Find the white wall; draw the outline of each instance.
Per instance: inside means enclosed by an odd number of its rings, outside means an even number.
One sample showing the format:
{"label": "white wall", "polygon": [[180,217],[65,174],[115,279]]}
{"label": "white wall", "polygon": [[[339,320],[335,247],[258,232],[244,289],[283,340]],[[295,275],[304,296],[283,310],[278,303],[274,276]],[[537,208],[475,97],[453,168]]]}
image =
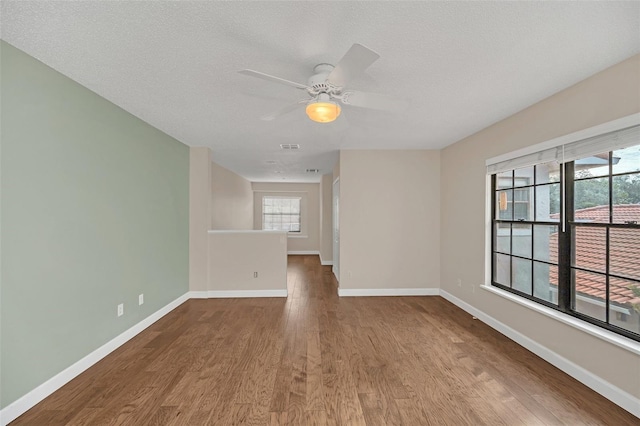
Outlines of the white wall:
{"label": "white wall", "polygon": [[289,252],[308,252],[319,253],[320,247],[320,213],[319,190],[320,185],[317,183],[261,183],[253,182],[252,186],[254,193],[254,229],[258,230],[262,229],[262,196],[281,196],[288,197],[297,196],[301,197],[301,232],[298,234],[289,234],[288,241],[288,248]]}
{"label": "white wall", "polygon": [[332,198],[333,174],[327,174],[322,176],[320,184],[320,256],[322,264],[328,265],[332,263],[333,257],[332,206]]}
{"label": "white wall", "polygon": [[440,151],[418,150],[350,150],[340,152],[340,260],[340,290],[357,289],[413,289],[438,288],[440,279],[440,207]]}
{"label": "white wall", "polygon": [[286,232],[262,231],[208,231],[208,252],[209,274],[207,290],[209,297],[236,297],[275,296],[286,297],[287,281],[287,245]]}
{"label": "white wall", "polygon": [[[640,356],[604,341],[477,287],[485,282],[485,233],[487,220],[484,215],[486,198],[485,177],[485,160],[492,157],[632,114],[640,112],[640,56],[636,56],[597,74],[467,138],[442,150],[441,180],[443,184],[441,195],[442,256],[441,269],[442,273],[441,288],[479,310],[505,324],[530,339],[636,398],[640,398]],[[462,286],[458,288],[457,279],[462,279]]]}
{"label": "white wall", "polygon": [[251,183],[247,180],[233,172],[213,162],[211,168],[211,190],[212,194],[211,217],[211,229],[222,230],[249,230],[253,229],[253,194]]}

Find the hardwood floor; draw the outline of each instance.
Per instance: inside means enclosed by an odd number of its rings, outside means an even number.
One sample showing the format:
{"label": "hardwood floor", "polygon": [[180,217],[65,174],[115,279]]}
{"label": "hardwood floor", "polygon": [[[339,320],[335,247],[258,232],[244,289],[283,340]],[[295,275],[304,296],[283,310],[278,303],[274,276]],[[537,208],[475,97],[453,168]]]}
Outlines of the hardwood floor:
{"label": "hardwood floor", "polygon": [[335,281],[329,267],[321,267],[316,256],[290,256],[289,261],[289,299],[227,299],[189,300],[16,420],[12,425],[314,425],[509,425],[568,424],[638,425],[640,420],[439,297],[397,297],[337,298]]}

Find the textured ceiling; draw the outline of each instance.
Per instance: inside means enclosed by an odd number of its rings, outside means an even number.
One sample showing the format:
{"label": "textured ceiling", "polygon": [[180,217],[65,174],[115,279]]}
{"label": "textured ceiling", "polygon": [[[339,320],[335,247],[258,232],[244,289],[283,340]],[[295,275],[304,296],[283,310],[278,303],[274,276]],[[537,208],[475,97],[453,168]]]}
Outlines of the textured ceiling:
{"label": "textured ceiling", "polygon": [[[475,132],[640,51],[640,2],[193,2],[50,2],[2,1],[1,38],[188,145],[212,147],[216,162],[254,181],[318,181],[320,177],[303,172],[309,167],[330,173],[340,149],[368,149],[441,148]],[[274,121],[264,122],[259,117],[302,98],[300,90],[237,74],[240,69],[249,68],[304,83],[318,62],[336,63],[356,41],[382,55],[350,88],[396,96],[410,102],[408,111],[391,114],[345,106],[339,119],[327,125],[308,121],[302,107]],[[300,151],[280,151],[280,143],[300,143]]]}

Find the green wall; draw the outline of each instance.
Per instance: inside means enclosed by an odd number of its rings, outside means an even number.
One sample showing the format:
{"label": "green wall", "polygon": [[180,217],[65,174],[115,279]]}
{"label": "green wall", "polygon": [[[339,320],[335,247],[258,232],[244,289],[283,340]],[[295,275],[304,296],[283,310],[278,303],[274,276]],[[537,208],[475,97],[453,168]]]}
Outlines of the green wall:
{"label": "green wall", "polygon": [[[188,198],[189,148],[8,44],[1,42],[1,242],[2,246],[0,312],[1,404],[3,408],[154,312],[188,291]],[[118,303],[125,303],[125,313],[121,318],[116,315]],[[139,293],[144,293],[145,303],[139,307],[137,302]]]}

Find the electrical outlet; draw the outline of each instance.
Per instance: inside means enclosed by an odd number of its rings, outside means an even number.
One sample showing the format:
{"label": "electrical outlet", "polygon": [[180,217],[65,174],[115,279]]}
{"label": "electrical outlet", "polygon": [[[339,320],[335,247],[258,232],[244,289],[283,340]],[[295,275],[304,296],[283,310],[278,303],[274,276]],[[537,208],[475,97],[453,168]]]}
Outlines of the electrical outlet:
{"label": "electrical outlet", "polygon": [[462,281],[459,277],[457,280],[457,284],[459,288],[460,287],[462,286]]}
{"label": "electrical outlet", "polygon": [[141,305],[144,303],[144,294],[140,294],[138,298],[138,302],[140,306]]}
{"label": "electrical outlet", "polygon": [[258,272],[254,272],[254,278],[258,278]]}
{"label": "electrical outlet", "polygon": [[119,304],[117,307],[117,316],[119,317],[123,315],[124,313],[124,306],[123,304]]}

